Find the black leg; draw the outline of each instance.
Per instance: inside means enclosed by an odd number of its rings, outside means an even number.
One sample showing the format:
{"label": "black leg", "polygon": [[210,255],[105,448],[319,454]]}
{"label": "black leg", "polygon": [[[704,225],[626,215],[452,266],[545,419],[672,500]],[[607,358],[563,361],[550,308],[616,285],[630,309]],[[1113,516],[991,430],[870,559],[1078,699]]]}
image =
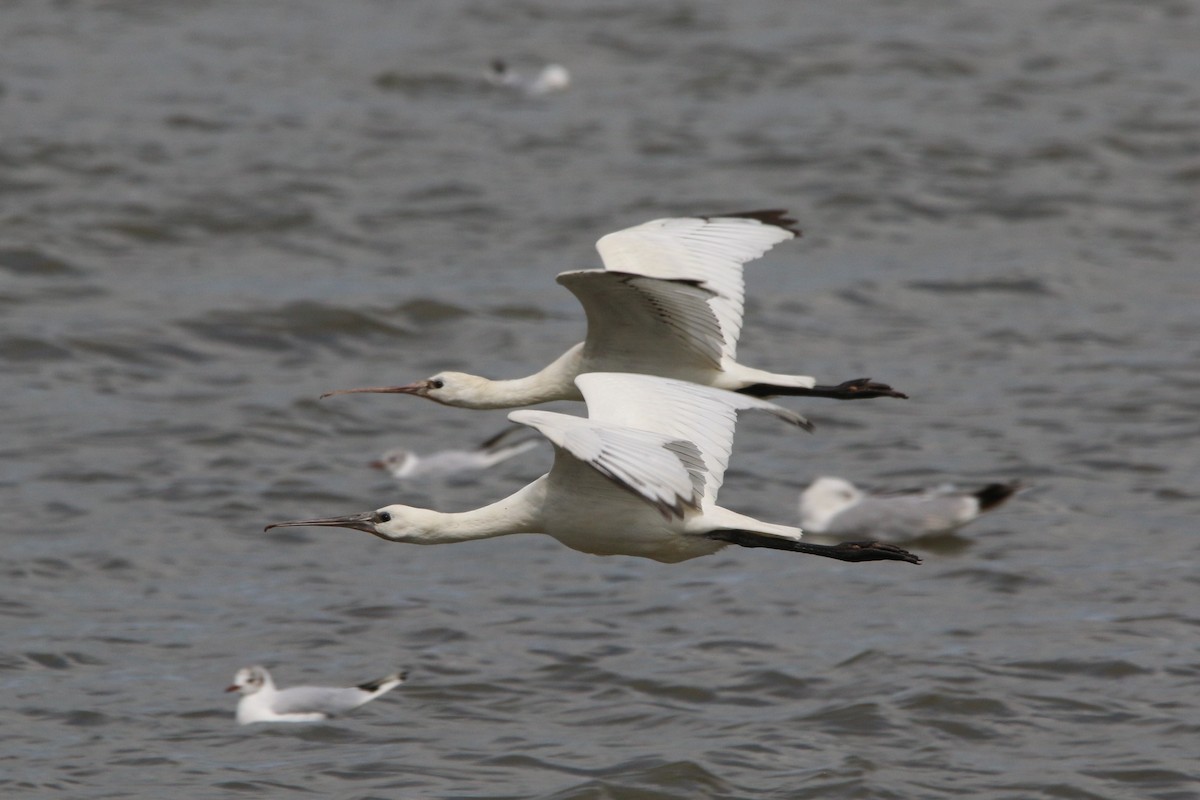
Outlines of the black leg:
{"label": "black leg", "polygon": [[869,377],[846,381],[835,386],[817,385],[811,388],[803,388],[779,386],[771,384],[756,384],[737,390],[742,393],[758,397],[791,396],[817,397],[842,400],[868,399],[882,397],[889,397],[907,399],[908,395],[893,388],[886,384],[872,381]]}
{"label": "black leg", "polygon": [[742,530],[718,530],[705,534],[710,538],[749,548],[760,547],[822,556],[850,562],[894,560],[917,564],[921,563],[920,557],[893,545],[872,541],[839,543],[835,545],[820,545]]}

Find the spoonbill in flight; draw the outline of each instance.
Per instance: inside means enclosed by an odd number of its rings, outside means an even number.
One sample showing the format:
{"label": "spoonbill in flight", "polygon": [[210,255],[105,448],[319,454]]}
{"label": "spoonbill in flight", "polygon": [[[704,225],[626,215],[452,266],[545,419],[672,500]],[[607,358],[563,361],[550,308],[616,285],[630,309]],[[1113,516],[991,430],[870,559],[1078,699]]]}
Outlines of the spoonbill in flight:
{"label": "spoonbill in flight", "polygon": [[472,511],[447,513],[401,505],[340,517],[274,523],[266,527],[329,526],[360,530],[389,541],[419,544],[453,543],[520,533],[545,533],[571,549],[598,555],[632,555],[671,563],[711,554],[731,544],[819,555],[847,561],[899,560],[918,564],[921,559],[902,549],[870,540],[823,545],[801,541],[801,529],[764,522],[721,507],[715,504],[731,451],[737,410],[763,410],[794,425],[809,427],[804,417],[762,399],[681,381],[636,374],[590,373],[574,380],[588,404],[588,419],[535,409],[510,412],[510,420],[535,428],[553,443],[555,456],[551,471],[505,499]]}
{"label": "spoonbill in flight", "polygon": [[260,665],[239,669],[234,678],[234,683],[225,691],[241,693],[237,709],[237,721],[242,725],[259,722],[308,722],[325,720],[337,714],[351,710],[381,696],[405,681],[406,672],[400,671],[377,680],[346,688],[299,686],[280,690],[276,688],[269,671]]}
{"label": "spoonbill in flight", "polygon": [[911,491],[868,493],[843,478],[824,476],[812,482],[799,496],[800,525],[809,532],[839,536],[879,535],[891,538],[909,539],[952,532],[1000,505],[1021,488],[1018,482],[989,484],[975,491],[966,491],[947,485]]}
{"label": "spoonbill in flight", "polygon": [[449,370],[408,385],[337,390],[321,396],[351,393],[401,393],[424,397],[446,405],[477,409],[513,408],[557,400],[582,400],[574,378],[589,372],[639,373],[679,379],[760,397],[782,395],[859,399],[886,396],[903,398],[907,395],[864,377],[834,386],[818,386],[810,376],[776,374],[748,367],[736,362],[736,348],[742,326],[744,298],[743,265],[799,233],[784,210],[766,210],[721,216],[659,219],[603,236],[596,245],[606,268],[559,273],[557,281],[575,294],[584,308],[588,324],[586,337],[536,374],[514,380],[494,380]]}

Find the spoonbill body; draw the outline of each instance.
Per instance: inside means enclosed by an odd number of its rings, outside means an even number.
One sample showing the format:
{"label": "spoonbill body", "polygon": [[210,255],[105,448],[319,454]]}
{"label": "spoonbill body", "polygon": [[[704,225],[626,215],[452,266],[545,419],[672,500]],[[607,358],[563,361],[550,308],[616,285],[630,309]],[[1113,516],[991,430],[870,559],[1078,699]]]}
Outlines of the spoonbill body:
{"label": "spoonbill body", "polygon": [[563,272],[556,279],[583,304],[588,326],[585,341],[575,345],[537,373],[519,379],[493,380],[465,373],[446,371],[408,385],[331,391],[321,396],[351,393],[403,393],[427,398],[446,405],[477,409],[513,408],[557,400],[583,400],[575,381],[578,375],[596,372],[638,373],[678,379],[757,396],[794,395],[852,399],[907,396],[871,379],[854,379],[835,386],[818,386],[811,376],[772,373],[740,364],[735,358],[744,312],[743,265],[799,233],[784,210],[764,210],[724,216],[658,219],[603,236],[596,244],[605,269]]}
{"label": "spoonbill body", "polygon": [[901,549],[872,541],[820,545],[802,542],[800,528],[764,522],[715,504],[731,452],[737,411],[761,410],[796,426],[809,427],[804,417],[762,399],[687,382],[637,374],[589,373],[575,379],[588,405],[588,418],[537,410],[512,411],[508,419],[534,428],[553,443],[555,456],[551,471],[505,499],[475,510],[451,514],[399,504],[348,516],[274,523],[266,527],[329,526],[361,530],[388,541],[421,544],[461,542],[519,533],[544,533],[575,550],[597,555],[631,555],[671,563],[711,554],[730,544],[822,555],[847,561],[898,560],[920,563],[917,557]]}

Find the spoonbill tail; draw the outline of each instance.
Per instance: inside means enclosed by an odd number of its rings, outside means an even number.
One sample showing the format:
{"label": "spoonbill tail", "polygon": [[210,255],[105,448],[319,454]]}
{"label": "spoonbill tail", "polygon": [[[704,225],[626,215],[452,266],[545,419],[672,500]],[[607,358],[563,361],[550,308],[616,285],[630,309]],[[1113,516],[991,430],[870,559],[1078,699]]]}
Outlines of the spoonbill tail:
{"label": "spoonbill tail", "polygon": [[[522,428],[510,427],[488,439],[475,448],[445,450],[423,455],[404,449],[397,448],[386,451],[379,460],[371,462],[371,466],[388,471],[395,478],[401,481],[443,478],[450,478],[463,473],[487,469],[538,446],[542,440]],[[529,438],[512,441],[513,435],[523,431]]]}
{"label": "spoonbill tail", "polygon": [[400,671],[377,680],[346,688],[299,686],[280,690],[276,688],[269,671],[260,665],[241,669],[235,674],[234,683],[225,691],[241,693],[237,709],[237,721],[241,724],[260,722],[309,722],[327,719],[336,714],[351,710],[381,696],[404,682],[407,672]]}
{"label": "spoonbill tail", "polygon": [[817,479],[801,493],[799,503],[801,527],[811,532],[839,536],[877,535],[907,539],[952,532],[1000,505],[1021,488],[1019,483],[993,483],[971,492],[947,485],[904,492],[868,493],[842,478],[825,476]]}
{"label": "spoonbill tail", "polygon": [[744,366],[736,361],[736,348],[742,327],[744,296],[743,265],[799,233],[784,210],[767,210],[713,217],[659,219],[603,236],[596,245],[606,268],[559,273],[557,281],[573,293],[584,307],[588,325],[586,338],[534,375],[512,380],[493,380],[458,372],[443,372],[408,385],[338,390],[321,396],[351,393],[401,393],[424,397],[449,406],[482,409],[512,408],[556,400],[582,400],[574,379],[579,375],[592,372],[639,373],[679,379],[756,396],[793,395],[850,399],[907,395],[864,377],[833,386],[818,386],[810,376],[776,374]]}
{"label": "spoonbill tail", "polygon": [[761,399],[687,382],[637,374],[589,373],[575,380],[588,405],[588,419],[540,410],[512,411],[508,419],[535,428],[554,444],[555,457],[551,471],[505,499],[472,511],[450,513],[399,505],[342,517],[275,523],[266,527],[331,526],[360,530],[389,541],[422,544],[453,543],[519,533],[544,533],[575,550],[598,555],[633,555],[671,563],[711,554],[730,544],[820,555],[847,561],[898,560],[919,563],[920,559],[902,549],[870,540],[822,546],[800,541],[801,529],[758,520],[715,505],[731,451],[737,410],[762,410],[796,426],[809,427],[800,415]]}

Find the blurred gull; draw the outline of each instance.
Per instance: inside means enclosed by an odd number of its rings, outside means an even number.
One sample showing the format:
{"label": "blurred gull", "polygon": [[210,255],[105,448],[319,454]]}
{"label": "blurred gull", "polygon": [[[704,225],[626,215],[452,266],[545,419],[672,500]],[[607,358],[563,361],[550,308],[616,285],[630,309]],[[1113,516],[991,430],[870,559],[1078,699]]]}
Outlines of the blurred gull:
{"label": "blurred gull", "polygon": [[834,386],[817,386],[813,377],[772,373],[738,364],[735,351],[742,327],[744,295],[743,265],[798,234],[785,210],[765,210],[717,216],[659,219],[603,236],[596,244],[605,269],[562,272],[556,280],[577,296],[587,316],[587,337],[536,374],[514,380],[494,380],[449,370],[407,385],[339,390],[321,396],[354,393],[400,393],[423,397],[450,406],[478,409],[512,408],[557,400],[582,400],[575,376],[591,372],[648,374],[688,381],[756,396],[792,395],[852,399],[907,395],[863,377]]}
{"label": "blurred gull", "polygon": [[419,544],[463,542],[520,533],[544,533],[575,550],[597,555],[631,555],[672,563],[715,553],[730,544],[820,555],[846,561],[900,560],[918,564],[920,559],[900,548],[872,541],[819,545],[800,541],[801,529],[758,520],[715,505],[731,452],[737,411],[749,408],[764,411],[795,426],[809,427],[802,416],[765,400],[691,383],[646,375],[589,373],[574,379],[588,404],[588,418],[538,410],[512,411],[508,419],[534,428],[554,444],[555,459],[551,471],[505,499],[468,512],[446,513],[398,504],[347,516],[276,523],[265,527],[328,526],[360,530],[389,541]]}
{"label": "blurred gull", "polygon": [[423,455],[399,448],[387,450],[379,460],[371,462],[371,466],[388,471],[396,479],[402,481],[451,478],[465,473],[487,469],[538,446],[541,440],[534,436],[516,441],[507,441],[519,432],[524,432],[524,428],[508,428],[472,449],[462,450],[445,450]]}
{"label": "blurred gull", "polygon": [[900,492],[868,493],[842,478],[825,476],[817,479],[801,493],[799,502],[800,526],[811,533],[835,536],[859,536],[911,538],[952,532],[1000,505],[1021,488],[1018,482],[989,484],[975,491],[965,491],[948,484],[936,487]]}
{"label": "blurred gull", "polygon": [[225,691],[241,693],[237,709],[237,721],[242,725],[259,722],[307,722],[325,720],[336,714],[351,710],[381,696],[404,682],[407,673],[402,671],[353,687],[343,688],[300,686],[280,690],[276,688],[269,672],[261,665],[241,669],[235,674],[234,683]]}
{"label": "blurred gull", "polygon": [[564,66],[555,63],[547,64],[535,75],[531,77],[519,73],[511,69],[506,62],[500,59],[494,59],[485,75],[485,79],[494,86],[521,91],[529,95],[537,96],[567,89],[570,85],[570,74]]}

